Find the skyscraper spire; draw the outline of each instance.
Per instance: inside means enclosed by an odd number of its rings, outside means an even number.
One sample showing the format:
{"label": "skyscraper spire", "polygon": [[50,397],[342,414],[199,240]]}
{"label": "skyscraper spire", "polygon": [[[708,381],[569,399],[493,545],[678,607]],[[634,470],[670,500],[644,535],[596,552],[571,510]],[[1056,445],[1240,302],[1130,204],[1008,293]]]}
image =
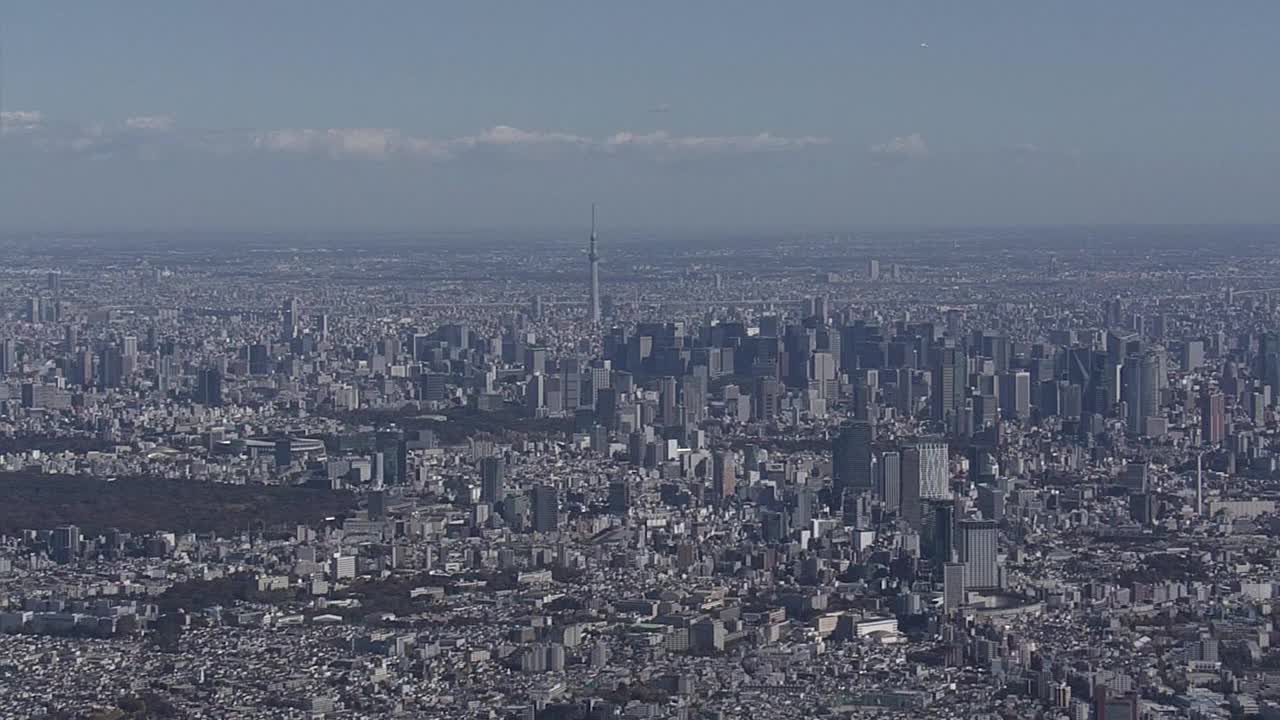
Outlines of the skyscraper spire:
{"label": "skyscraper spire", "polygon": [[595,227],[595,203],[591,205],[591,230],[588,256],[590,267],[590,319],[592,323],[597,324],[601,323],[601,312],[599,278],[599,255],[597,249],[597,239]]}

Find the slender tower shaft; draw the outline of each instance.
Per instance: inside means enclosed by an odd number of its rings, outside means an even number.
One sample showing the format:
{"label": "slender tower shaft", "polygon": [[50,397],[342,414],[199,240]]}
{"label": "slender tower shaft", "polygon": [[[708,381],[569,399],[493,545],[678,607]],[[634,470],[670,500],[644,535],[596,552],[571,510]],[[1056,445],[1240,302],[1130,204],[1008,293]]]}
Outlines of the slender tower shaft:
{"label": "slender tower shaft", "polygon": [[1203,453],[1197,454],[1195,495],[1196,511],[1196,516],[1202,516],[1204,512],[1203,495],[1203,469],[1202,465]]}
{"label": "slender tower shaft", "polygon": [[595,206],[593,202],[591,213],[591,231],[588,257],[590,266],[590,318],[592,323],[599,324],[601,320],[601,311],[599,277],[599,255],[597,249],[597,238],[595,228]]}

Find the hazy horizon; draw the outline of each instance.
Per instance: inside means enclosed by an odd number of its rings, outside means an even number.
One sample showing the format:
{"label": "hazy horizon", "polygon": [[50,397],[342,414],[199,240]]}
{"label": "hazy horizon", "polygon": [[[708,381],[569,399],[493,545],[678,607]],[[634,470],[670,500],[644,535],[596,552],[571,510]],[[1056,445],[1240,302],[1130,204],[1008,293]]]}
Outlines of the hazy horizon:
{"label": "hazy horizon", "polygon": [[488,227],[575,228],[592,200],[601,204],[603,227],[798,230],[838,227],[1280,223],[1272,193],[1280,174],[1280,95],[1266,85],[1263,69],[1280,61],[1268,30],[1280,20],[1280,5],[1242,2],[1230,8],[1140,0],[1130,3],[1081,2],[1062,7],[997,4],[896,3],[889,6],[823,2],[785,10],[751,2],[722,8],[658,2],[634,9],[562,2],[500,8],[392,2],[359,8],[333,2],[227,3],[204,7],[141,2],[119,7],[77,2],[14,3],[1,12],[4,132],[0,137],[0,230],[427,230]]}

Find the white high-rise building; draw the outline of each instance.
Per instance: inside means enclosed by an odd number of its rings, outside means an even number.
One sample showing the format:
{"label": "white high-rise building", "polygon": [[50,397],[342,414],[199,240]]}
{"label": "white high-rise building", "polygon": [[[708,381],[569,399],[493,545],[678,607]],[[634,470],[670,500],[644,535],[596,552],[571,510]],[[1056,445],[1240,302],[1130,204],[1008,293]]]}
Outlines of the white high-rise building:
{"label": "white high-rise building", "polygon": [[949,481],[950,477],[949,466],[949,453],[947,444],[942,441],[922,441],[914,445],[919,450],[920,468],[920,498],[925,499],[945,499],[950,497]]}

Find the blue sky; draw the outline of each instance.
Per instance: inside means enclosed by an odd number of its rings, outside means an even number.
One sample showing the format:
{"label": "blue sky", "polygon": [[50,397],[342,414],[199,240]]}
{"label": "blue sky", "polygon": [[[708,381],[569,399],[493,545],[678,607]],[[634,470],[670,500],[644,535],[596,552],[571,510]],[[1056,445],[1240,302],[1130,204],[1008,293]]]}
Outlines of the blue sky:
{"label": "blue sky", "polygon": [[433,2],[293,0],[211,2],[2,0],[0,34],[4,44],[4,133],[0,140],[0,229],[176,228],[267,229],[573,226],[591,199],[601,203],[602,219],[628,227],[808,228],[890,224],[1008,224],[1129,222],[1280,222],[1280,86],[1270,77],[1280,64],[1280,3],[1262,0],[1218,4],[1177,0],[1022,2],[559,2]]}

